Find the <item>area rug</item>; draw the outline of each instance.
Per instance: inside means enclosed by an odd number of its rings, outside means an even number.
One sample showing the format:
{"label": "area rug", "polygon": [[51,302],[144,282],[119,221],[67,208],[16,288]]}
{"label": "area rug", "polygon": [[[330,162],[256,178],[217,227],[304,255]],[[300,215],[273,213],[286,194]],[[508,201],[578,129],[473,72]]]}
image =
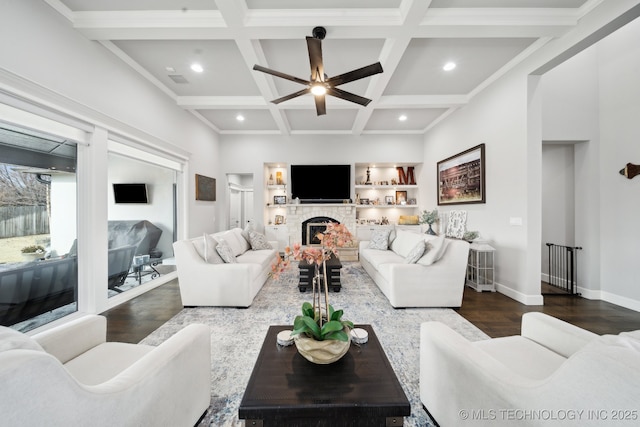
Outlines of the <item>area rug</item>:
{"label": "area rug", "polygon": [[[246,309],[206,307],[186,308],[140,342],[144,344],[158,345],[186,325],[193,323],[203,323],[211,328],[212,367],[211,406],[199,426],[224,427],[244,426],[244,421],[238,419],[238,408],[269,325],[291,325],[303,302],[310,300],[310,293],[300,293],[297,286],[298,270],[295,265],[277,280],[269,279],[258,294],[250,307]],[[429,321],[443,322],[471,341],[481,340],[489,337],[453,310],[444,308],[394,309],[358,262],[345,262],[341,272],[342,289],[340,293],[330,292],[329,301],[335,308],[344,310],[344,318],[359,324],[371,324],[411,404],[411,416],[405,418],[405,427],[421,427],[434,425],[422,407],[419,397],[419,332],[421,323]]]}

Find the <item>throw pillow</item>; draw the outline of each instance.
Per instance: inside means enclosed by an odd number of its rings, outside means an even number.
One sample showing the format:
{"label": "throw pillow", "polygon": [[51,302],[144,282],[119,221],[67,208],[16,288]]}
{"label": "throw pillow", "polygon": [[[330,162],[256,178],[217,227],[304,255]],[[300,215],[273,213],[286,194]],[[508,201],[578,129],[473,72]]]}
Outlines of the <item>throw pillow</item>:
{"label": "throw pillow", "polygon": [[231,247],[228,243],[224,238],[220,238],[219,243],[216,248],[217,252],[225,263],[237,263],[236,256],[235,256]]}
{"label": "throw pillow", "polygon": [[252,223],[250,222],[248,222],[245,227],[242,231],[241,233],[245,240],[250,243],[250,239],[249,234],[251,231],[255,231]]}
{"label": "throw pillow", "polygon": [[216,249],[219,243],[210,235],[205,233],[204,236],[204,259],[207,263],[214,264],[223,264],[224,260],[221,258]]}
{"label": "throw pillow", "polygon": [[383,229],[379,230],[374,230],[371,236],[371,240],[370,240],[368,248],[380,250],[387,250],[389,242],[389,237],[391,230],[389,229]]}
{"label": "throw pillow", "polygon": [[254,231],[250,231],[248,235],[252,251],[253,250],[273,249],[272,245],[267,241],[266,236],[260,233]]}
{"label": "throw pillow", "polygon": [[417,243],[405,258],[404,262],[410,264],[414,264],[422,257],[424,253],[426,248],[426,244],[424,240],[422,240]]}
{"label": "throw pillow", "polygon": [[445,235],[441,234],[436,238],[431,240],[426,243],[427,250],[425,254],[416,262],[423,265],[431,265],[439,260],[443,256],[446,246]]}

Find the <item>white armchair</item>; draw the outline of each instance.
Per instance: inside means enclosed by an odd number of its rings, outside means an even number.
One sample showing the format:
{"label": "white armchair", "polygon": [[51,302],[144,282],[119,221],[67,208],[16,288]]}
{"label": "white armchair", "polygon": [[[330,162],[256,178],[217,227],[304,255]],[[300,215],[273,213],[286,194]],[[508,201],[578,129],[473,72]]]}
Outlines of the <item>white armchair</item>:
{"label": "white armchair", "polygon": [[4,424],[14,426],[28,426],[44,424],[50,426],[193,426],[210,405],[210,331],[206,325],[189,325],[157,347],[124,343],[106,342],[106,320],[103,316],[89,315],[77,320],[30,337],[8,328],[0,327],[0,400],[0,411]]}
{"label": "white armchair", "polygon": [[527,426],[553,425],[598,426],[621,423],[620,419],[638,422],[640,411],[637,400],[640,395],[640,331],[600,336],[547,315],[533,312],[523,315],[521,336],[515,336],[470,342],[443,324],[430,321],[421,325],[420,360],[420,398],[424,406],[441,426],[483,426],[489,424]]}

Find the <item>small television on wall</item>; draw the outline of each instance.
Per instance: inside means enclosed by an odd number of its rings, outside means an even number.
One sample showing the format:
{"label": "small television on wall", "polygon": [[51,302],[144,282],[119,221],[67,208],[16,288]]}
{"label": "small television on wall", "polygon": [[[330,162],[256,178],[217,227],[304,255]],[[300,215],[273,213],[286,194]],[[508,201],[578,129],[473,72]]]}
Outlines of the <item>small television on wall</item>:
{"label": "small television on wall", "polygon": [[115,204],[134,203],[138,203],[143,204],[148,203],[148,198],[146,184],[142,183],[113,183],[114,197]]}
{"label": "small television on wall", "polygon": [[351,198],[351,165],[291,165],[291,185],[292,197],[300,199],[300,203],[340,203]]}

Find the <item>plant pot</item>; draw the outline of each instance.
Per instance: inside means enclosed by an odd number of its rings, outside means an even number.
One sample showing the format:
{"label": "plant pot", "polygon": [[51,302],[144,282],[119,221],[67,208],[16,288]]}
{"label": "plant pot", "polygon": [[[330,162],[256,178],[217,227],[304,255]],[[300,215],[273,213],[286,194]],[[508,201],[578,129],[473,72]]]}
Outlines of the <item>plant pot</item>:
{"label": "plant pot", "polygon": [[435,231],[432,228],[432,224],[428,224],[428,228],[426,232],[426,234],[432,235],[436,235]]}
{"label": "plant pot", "polygon": [[[330,340],[318,341],[303,335],[295,335],[294,341],[298,351],[301,355],[312,363],[321,364],[328,364],[336,362],[346,354],[350,345],[350,340],[345,342],[336,340]],[[345,332],[349,333],[348,328]]]}
{"label": "plant pot", "polygon": [[26,252],[28,253],[22,253],[22,259],[26,262],[32,262],[44,257],[45,253],[30,252]]}

